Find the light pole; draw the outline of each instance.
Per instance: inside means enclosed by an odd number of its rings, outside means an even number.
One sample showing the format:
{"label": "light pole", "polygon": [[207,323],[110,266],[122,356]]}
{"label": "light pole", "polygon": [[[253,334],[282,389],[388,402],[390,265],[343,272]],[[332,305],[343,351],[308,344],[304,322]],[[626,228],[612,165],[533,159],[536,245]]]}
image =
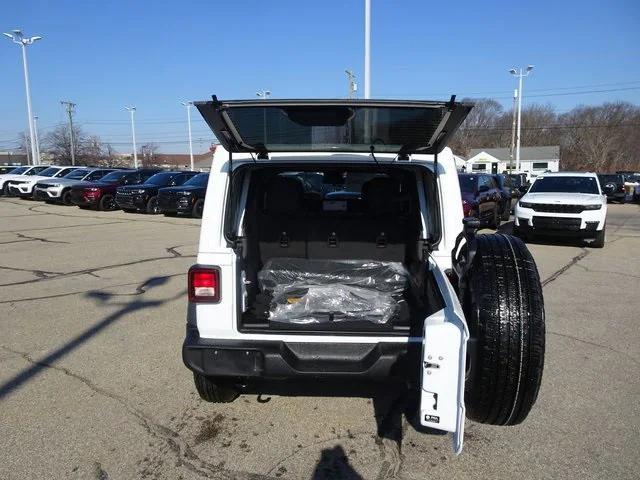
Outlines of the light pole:
{"label": "light pole", "polygon": [[512,131],[511,146],[510,150],[509,173],[512,173],[513,169],[514,154],[515,146],[516,119],[516,110],[518,94],[518,90],[516,88],[514,91],[512,113]]}
{"label": "light pole", "polygon": [[365,0],[365,35],[364,76],[364,98],[369,100],[370,96],[370,41],[371,19],[371,0]]}
{"label": "light pole", "polygon": [[509,70],[509,73],[519,78],[518,93],[518,105],[517,122],[516,145],[516,173],[520,173],[520,156],[521,134],[521,112],[522,108],[523,86],[523,78],[529,75],[535,66],[529,64],[526,69],[520,68],[519,70],[513,69]]}
{"label": "light pole", "polygon": [[190,110],[193,105],[193,102],[181,102],[182,105],[186,107],[187,112],[188,128],[189,143],[190,161],[190,167],[191,171],[194,171],[194,161],[192,141],[191,115]]}
{"label": "light pole", "polygon": [[136,145],[135,128],[134,115],[136,110],[136,106],[126,106],[125,109],[130,112],[131,117],[132,139],[133,150],[134,164],[134,168],[138,169],[137,149]]}
{"label": "light pole", "polygon": [[69,122],[70,141],[70,145],[71,165],[75,165],[75,138],[73,124],[73,114],[76,104],[72,102],[68,101],[61,101],[60,103],[65,106],[67,111]]}
{"label": "light pole", "polygon": [[36,151],[36,158],[34,162],[34,164],[39,164],[41,163],[40,152],[39,140],[37,124],[38,117],[36,114],[33,118],[34,126],[34,131]]}
{"label": "light pole", "polygon": [[34,36],[29,38],[25,38],[20,30],[12,30],[12,33],[4,33],[4,35],[12,40],[16,44],[21,45],[22,49],[23,64],[27,102],[27,106],[29,123],[31,148],[31,157],[34,162],[40,157],[36,155],[35,140],[34,127],[31,101],[30,86],[27,57],[26,47],[41,39],[41,36]]}
{"label": "light pole", "polygon": [[[266,108],[263,108],[263,144],[266,148],[267,140],[267,121]],[[256,95],[261,98],[266,100],[271,94],[271,90],[266,90],[262,90],[257,92]]]}

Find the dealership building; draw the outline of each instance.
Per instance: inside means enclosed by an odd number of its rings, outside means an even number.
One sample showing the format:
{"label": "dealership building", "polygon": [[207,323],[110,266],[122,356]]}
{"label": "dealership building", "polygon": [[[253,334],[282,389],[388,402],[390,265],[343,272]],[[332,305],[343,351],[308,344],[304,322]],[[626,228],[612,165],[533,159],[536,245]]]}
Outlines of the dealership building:
{"label": "dealership building", "polygon": [[[462,170],[468,173],[504,173],[511,169],[515,172],[515,153],[512,161],[509,148],[489,148],[485,149],[471,149],[469,158],[466,161]],[[560,153],[560,146],[537,146],[535,147],[521,147],[520,152],[520,172],[527,173],[529,177],[534,177],[547,171],[554,172],[559,171]]]}

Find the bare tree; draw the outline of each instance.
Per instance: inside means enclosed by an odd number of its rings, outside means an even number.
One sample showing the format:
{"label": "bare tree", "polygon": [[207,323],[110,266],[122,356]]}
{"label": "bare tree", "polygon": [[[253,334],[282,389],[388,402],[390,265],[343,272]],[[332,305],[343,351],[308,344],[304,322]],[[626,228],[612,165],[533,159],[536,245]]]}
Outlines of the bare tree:
{"label": "bare tree", "polygon": [[566,151],[566,163],[574,168],[601,171],[614,170],[618,165],[638,165],[637,152],[626,150],[638,142],[638,128],[639,108],[625,102],[606,103],[601,106],[579,106],[561,117],[562,129],[562,146]]}
{"label": "bare tree", "polygon": [[481,144],[486,147],[499,146],[495,136],[490,134],[495,132],[494,128],[497,119],[503,115],[503,109],[500,103],[492,99],[479,99],[475,100],[467,99],[463,99],[462,102],[473,102],[474,106],[462,126],[456,134],[452,142],[452,146],[455,151],[462,155],[467,155],[469,150],[478,146]]}

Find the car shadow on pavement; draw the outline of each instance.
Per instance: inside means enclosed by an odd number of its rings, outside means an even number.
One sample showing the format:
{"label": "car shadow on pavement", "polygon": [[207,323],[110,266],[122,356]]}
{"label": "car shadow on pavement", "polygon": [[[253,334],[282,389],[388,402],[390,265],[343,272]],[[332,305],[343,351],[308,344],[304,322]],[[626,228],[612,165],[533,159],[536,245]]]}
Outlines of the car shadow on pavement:
{"label": "car shadow on pavement", "polygon": [[32,364],[4,383],[0,385],[0,400],[8,395],[41,373],[47,368],[56,368],[56,363],[71,353],[77,348],[94,337],[107,328],[128,315],[143,309],[156,307],[184,296],[183,291],[171,298],[160,300],[144,300],[141,296],[150,289],[166,283],[171,277],[151,277],[137,286],[134,293],[120,294],[115,294],[98,290],[87,292],[85,296],[105,303],[116,297],[134,297],[133,301],[117,304],[120,308],[53,351],[44,357],[37,359],[33,359],[26,355],[22,355]]}

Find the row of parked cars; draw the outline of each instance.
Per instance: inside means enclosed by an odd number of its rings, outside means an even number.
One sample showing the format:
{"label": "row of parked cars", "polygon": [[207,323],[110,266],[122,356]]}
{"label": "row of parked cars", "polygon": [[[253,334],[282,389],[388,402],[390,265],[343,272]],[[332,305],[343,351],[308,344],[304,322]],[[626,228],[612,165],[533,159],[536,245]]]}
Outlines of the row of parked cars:
{"label": "row of parked cars", "polygon": [[120,209],[129,212],[142,212],[150,214],[163,214],[170,216],[181,214],[201,218],[208,180],[208,174],[194,171],[169,171],[157,168],[128,169],[97,167],[46,166],[38,165],[16,167],[0,176],[0,192],[6,196],[16,196],[24,198],[108,211]]}
{"label": "row of parked cars", "polygon": [[559,172],[540,175],[529,185],[521,175],[492,175],[481,173],[461,173],[458,177],[461,189],[464,216],[478,218],[483,226],[496,229],[500,226],[501,221],[509,220],[512,210],[514,214],[513,234],[525,239],[538,235],[591,239],[594,247],[603,248],[605,240],[607,201],[615,201],[621,203],[626,203],[630,191],[634,201],[640,201],[640,176],[618,174],[597,174],[589,172]]}

